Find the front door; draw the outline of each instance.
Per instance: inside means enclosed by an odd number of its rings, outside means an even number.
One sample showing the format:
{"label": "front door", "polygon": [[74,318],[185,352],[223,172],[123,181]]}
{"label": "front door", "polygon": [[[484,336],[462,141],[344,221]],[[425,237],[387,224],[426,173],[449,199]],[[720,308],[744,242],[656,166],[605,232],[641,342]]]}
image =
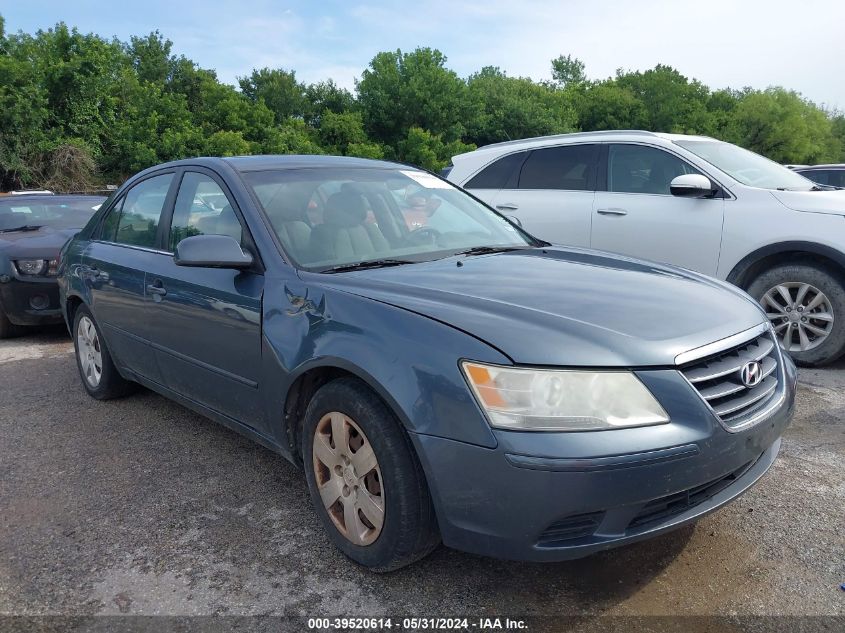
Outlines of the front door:
{"label": "front door", "polygon": [[720,251],[725,200],[721,198],[684,198],[671,195],[669,187],[671,180],[680,174],[701,173],[682,159],[659,148],[635,144],[610,144],[607,151],[607,190],[596,192],[592,223],[591,246],[598,249],[676,265],[711,275],[716,275]]}
{"label": "front door", "polygon": [[184,171],[175,200],[172,217],[162,250],[169,252],[156,255],[147,269],[145,284],[148,310],[151,315],[147,336],[155,349],[163,383],[166,387],[244,424],[258,428],[264,425],[258,392],[261,363],[261,315],[264,278],[259,270],[240,270],[176,266],[172,254],[180,240],[190,236],[205,234],[229,235],[245,245],[248,241],[241,219],[224,184],[212,172]]}

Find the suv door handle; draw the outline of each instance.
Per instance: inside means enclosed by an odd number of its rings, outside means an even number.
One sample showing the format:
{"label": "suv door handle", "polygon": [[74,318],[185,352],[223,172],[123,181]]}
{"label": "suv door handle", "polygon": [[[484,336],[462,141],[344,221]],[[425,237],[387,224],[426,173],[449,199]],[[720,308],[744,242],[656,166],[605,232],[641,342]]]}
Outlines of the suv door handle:
{"label": "suv door handle", "polygon": [[599,214],[606,215],[613,215],[622,216],[627,215],[628,212],[624,209],[620,208],[602,208],[595,211]]}
{"label": "suv door handle", "polygon": [[495,206],[497,209],[505,211],[515,211],[520,207],[516,204],[512,203],[503,203]]}
{"label": "suv door handle", "polygon": [[147,291],[155,297],[161,297],[166,295],[167,293],[160,280],[156,280],[156,281],[146,286]]}

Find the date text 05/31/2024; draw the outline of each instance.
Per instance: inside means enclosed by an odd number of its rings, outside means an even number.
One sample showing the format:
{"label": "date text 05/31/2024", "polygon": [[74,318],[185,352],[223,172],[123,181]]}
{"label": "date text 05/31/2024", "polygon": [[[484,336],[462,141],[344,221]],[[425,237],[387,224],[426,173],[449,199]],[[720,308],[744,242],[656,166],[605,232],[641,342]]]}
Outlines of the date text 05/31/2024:
{"label": "date text 05/31/2024", "polygon": [[493,617],[469,618],[410,617],[408,618],[379,618],[352,617],[348,618],[308,618],[307,625],[310,630],[435,630],[477,631],[514,630],[528,630],[525,620]]}

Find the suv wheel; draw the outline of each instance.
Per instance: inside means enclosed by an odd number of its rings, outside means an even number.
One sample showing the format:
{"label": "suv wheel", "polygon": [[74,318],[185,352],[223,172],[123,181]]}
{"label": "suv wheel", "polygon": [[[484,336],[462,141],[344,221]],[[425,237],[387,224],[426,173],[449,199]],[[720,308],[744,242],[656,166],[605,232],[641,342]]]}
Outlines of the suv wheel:
{"label": "suv wheel", "polygon": [[841,280],[823,268],[804,264],[790,264],[769,269],[756,278],[747,290],[759,302],[766,312],[784,349],[788,351],[797,363],[808,366],[824,365],[837,360],[845,351],[845,291]]}
{"label": "suv wheel", "polygon": [[90,310],[82,304],[77,309],[74,316],[73,339],[79,373],[86,391],[94,398],[104,400],[124,396],[134,391],[136,385],[122,377],[115,366],[105,342]]}
{"label": "suv wheel", "polygon": [[440,542],[434,512],[424,475],[406,434],[382,400],[367,387],[355,379],[343,378],[331,382],[320,388],[308,406],[304,420],[301,447],[308,485],[316,511],[335,545],[355,562],[375,571],[386,572],[405,566],[427,555]]}

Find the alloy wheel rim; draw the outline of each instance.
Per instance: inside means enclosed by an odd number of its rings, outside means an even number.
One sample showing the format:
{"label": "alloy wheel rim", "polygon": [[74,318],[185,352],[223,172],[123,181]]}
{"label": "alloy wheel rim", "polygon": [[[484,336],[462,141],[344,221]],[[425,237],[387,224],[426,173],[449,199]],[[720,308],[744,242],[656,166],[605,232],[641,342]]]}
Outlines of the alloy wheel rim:
{"label": "alloy wheel rim", "polygon": [[763,294],[760,302],[772,324],[782,347],[791,352],[806,352],[819,346],[830,336],[834,322],[834,313],[829,299],[821,290],[810,284],[799,282],[785,282],[771,288]]}
{"label": "alloy wheel rim", "polygon": [[313,440],[312,458],[316,484],[322,503],[335,526],[342,536],[355,545],[362,546],[370,545],[379,537],[384,523],[385,509],[385,497],[380,467],[372,446],[359,426],[348,415],[335,411],[325,414],[317,424]]}
{"label": "alloy wheel rim", "polygon": [[100,383],[102,375],[102,353],[96,328],[91,320],[84,315],[79,322],[77,334],[77,347],[82,373],[86,381],[91,387],[96,388]]}

